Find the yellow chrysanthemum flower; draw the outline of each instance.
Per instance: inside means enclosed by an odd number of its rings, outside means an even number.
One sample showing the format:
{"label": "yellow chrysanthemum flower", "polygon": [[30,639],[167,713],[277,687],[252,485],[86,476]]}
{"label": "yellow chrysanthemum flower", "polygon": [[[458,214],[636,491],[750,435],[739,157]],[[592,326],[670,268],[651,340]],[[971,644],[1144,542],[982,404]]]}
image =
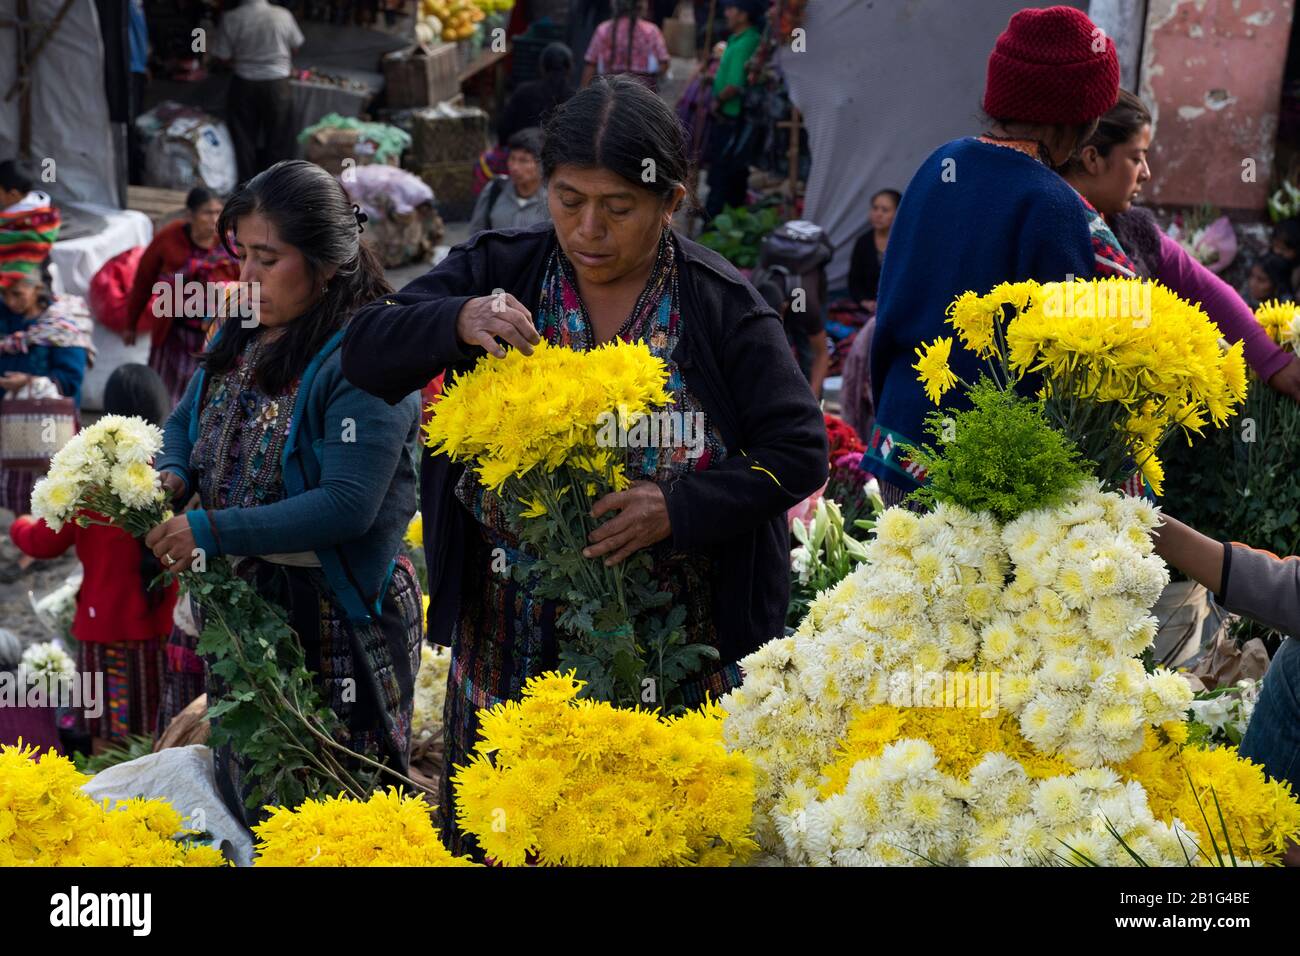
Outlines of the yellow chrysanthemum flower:
{"label": "yellow chrysanthemum flower", "polygon": [[938,404],[944,394],[959,381],[950,368],[949,363],[953,340],[941,337],[931,344],[915,349],[919,361],[912,366],[917,372],[927,395],[933,403]]}

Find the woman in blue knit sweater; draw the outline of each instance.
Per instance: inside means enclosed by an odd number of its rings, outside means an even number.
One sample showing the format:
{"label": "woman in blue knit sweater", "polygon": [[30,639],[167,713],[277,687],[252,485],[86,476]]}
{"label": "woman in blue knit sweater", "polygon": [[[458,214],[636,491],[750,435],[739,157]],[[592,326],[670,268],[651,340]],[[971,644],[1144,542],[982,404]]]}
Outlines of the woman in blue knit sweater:
{"label": "woman in blue knit sweater", "polygon": [[[287,160],[257,175],[225,204],[217,231],[239,257],[242,283],[257,283],[256,322],[228,317],[165,427],[164,449],[157,466],[178,502],[197,492],[201,506],[160,524],[145,539],[163,565],[177,572],[189,566],[200,549],[205,556],[233,555],[235,567],[265,598],[282,606],[302,644],[322,698],[341,719],[343,745],[406,770],[414,687],[422,637],[422,600],[414,569],[401,551],[401,538],[416,508],[415,442],[419,417],[419,396],[414,391],[391,404],[351,385],[342,375],[339,347],[346,326],[361,304],[392,291],[375,256],[359,240],[359,221],[341,187],[320,166]],[[252,784],[246,759],[225,745],[214,753],[218,786],[232,814],[250,824],[260,817],[242,806]],[[209,673],[209,700],[222,696],[222,683]]]}
{"label": "woman in blue knit sweater", "polygon": [[[908,461],[900,446],[925,441],[924,418],[932,410],[913,369],[916,348],[944,333],[948,303],[965,290],[985,292],[1001,282],[1133,274],[1131,265],[1099,215],[1056,172],[1117,100],[1119,72],[1114,45],[1081,11],[1066,7],[1020,10],[1011,19],[989,58],[984,109],[992,121],[984,136],[950,141],[926,159],[904,192],[881,269],[878,313],[871,354],[871,377],[877,414],[862,465],[879,479],[886,504],[896,504],[925,480],[924,470]],[[978,377],[980,367],[972,354],[955,349],[952,358],[953,371],[970,381]]]}

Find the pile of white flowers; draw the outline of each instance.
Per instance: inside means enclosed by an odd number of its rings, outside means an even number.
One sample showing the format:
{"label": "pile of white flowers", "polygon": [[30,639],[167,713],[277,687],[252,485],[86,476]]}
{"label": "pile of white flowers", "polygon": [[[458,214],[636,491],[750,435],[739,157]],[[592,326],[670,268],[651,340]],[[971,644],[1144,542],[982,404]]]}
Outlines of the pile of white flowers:
{"label": "pile of white flowers", "polygon": [[421,743],[442,732],[445,699],[451,655],[447,648],[433,646],[426,642],[421,647],[421,661],[415,685],[412,724],[412,743]]}
{"label": "pile of white flowers", "polygon": [[[832,759],[853,716],[872,705],[888,703],[899,672],[990,671],[998,675],[996,707],[1016,716],[1024,739],[1080,769],[1121,762],[1141,749],[1146,726],[1182,719],[1193,694],[1183,678],[1167,670],[1148,675],[1135,657],[1151,644],[1157,627],[1149,611],[1169,578],[1149,539],[1158,514],[1147,501],[1104,492],[1093,482],[1062,506],[1028,513],[1002,528],[993,517],[943,503],[924,516],[896,507],[880,515],[866,562],[836,587],[819,595],[795,635],[770,642],[741,662],[746,680],[724,700],[728,745],[748,752],[760,770],[755,818],[759,844],[792,862],[862,862],[862,856],[835,857],[837,850],[864,852],[877,863],[901,854],[951,859],[979,824],[970,814],[954,816],[972,791],[926,762],[924,741],[909,741],[892,757],[878,756],[853,767],[846,790],[819,802],[822,770]],[[1096,805],[1117,796],[1113,785],[1090,787],[1075,816],[1049,832],[1092,830]],[[1155,858],[1169,859],[1169,834],[1148,825],[1149,812],[1117,818],[1161,850]],[[917,828],[896,833],[901,801],[913,800]],[[810,831],[829,835],[810,848],[802,835]],[[870,824],[873,799],[882,809],[879,827]],[[831,825],[815,826],[818,814],[830,814]],[[903,769],[910,789],[900,790]]]}
{"label": "pile of white flowers", "polygon": [[56,641],[31,644],[22,653],[18,671],[18,683],[23,686],[39,686],[48,697],[56,697],[61,687],[76,680],[76,668],[73,659]]}
{"label": "pile of white flowers", "polygon": [[99,511],[111,517],[126,511],[157,511],[166,500],[159,476],[150,463],[162,447],[163,435],[160,429],[138,417],[106,415],[77,434],[52,457],[47,475],[36,484],[32,497],[32,515],[43,520],[53,531],[58,531],[83,508]]}

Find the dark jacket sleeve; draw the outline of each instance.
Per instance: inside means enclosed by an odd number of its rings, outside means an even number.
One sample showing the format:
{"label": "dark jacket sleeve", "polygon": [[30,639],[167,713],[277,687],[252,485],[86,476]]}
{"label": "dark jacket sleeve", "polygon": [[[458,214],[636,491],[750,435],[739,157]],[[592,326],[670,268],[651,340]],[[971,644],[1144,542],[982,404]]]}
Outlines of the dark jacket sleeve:
{"label": "dark jacket sleeve", "polygon": [[389,294],[362,308],[350,323],[342,345],[342,370],[348,381],[393,405],[424,386],[449,366],[484,354],[480,347],[463,347],[457,338],[456,323],[462,306],[471,298],[491,292],[482,288],[475,262],[481,247],[474,243],[454,248],[436,268],[409,283],[401,292]]}
{"label": "dark jacket sleeve", "polygon": [[828,470],[828,446],[824,420],[816,399],[795,363],[779,320],[769,311],[755,309],[722,337],[718,365],[727,400],[737,413],[741,442],[724,461],[707,470],[680,477],[663,485],[671,522],[674,548],[687,550],[710,546],[746,533],[808,497],[826,481]]}

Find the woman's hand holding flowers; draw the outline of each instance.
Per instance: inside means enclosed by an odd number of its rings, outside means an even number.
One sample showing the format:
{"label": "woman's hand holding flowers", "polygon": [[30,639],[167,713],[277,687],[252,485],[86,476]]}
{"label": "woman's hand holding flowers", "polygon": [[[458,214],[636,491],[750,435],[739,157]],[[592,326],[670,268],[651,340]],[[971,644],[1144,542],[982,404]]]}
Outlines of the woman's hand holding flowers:
{"label": "woman's hand holding flowers", "polygon": [[611,511],[618,511],[617,515],[599,526],[588,536],[592,544],[583,550],[584,557],[593,558],[609,555],[604,561],[607,566],[616,565],[636,552],[669,537],[672,531],[669,515],[663,490],[653,482],[637,481],[623,491],[608,494],[596,501],[592,511],[593,517],[598,518]]}
{"label": "woman's hand holding flowers", "polygon": [[178,515],[155,527],[145,536],[145,543],[159,560],[167,572],[178,573],[188,570],[194,560],[197,547],[188,519],[185,515]]}

